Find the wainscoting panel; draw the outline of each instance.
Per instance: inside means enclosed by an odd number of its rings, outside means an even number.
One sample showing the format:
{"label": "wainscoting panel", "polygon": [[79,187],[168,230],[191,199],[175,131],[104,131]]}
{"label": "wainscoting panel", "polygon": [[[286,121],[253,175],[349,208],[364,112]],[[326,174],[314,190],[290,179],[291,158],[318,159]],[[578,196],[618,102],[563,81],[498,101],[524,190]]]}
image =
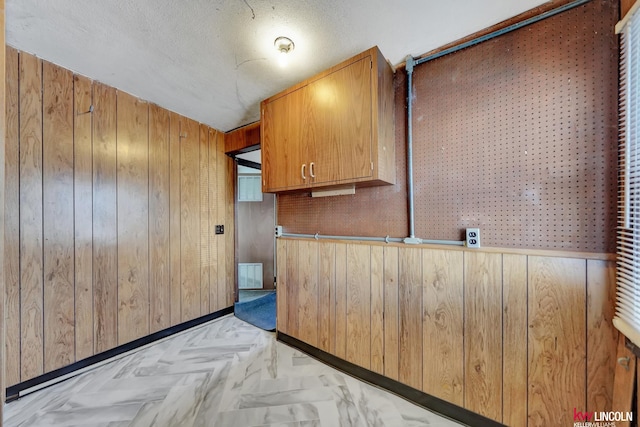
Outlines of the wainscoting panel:
{"label": "wainscoting panel", "polygon": [[[223,139],[218,131],[30,55],[6,47],[6,101],[7,115],[5,184],[7,231],[5,235],[6,299],[6,387],[12,386],[177,324],[231,306],[234,299],[233,202],[234,183],[232,161],[223,154]],[[225,235],[211,235],[214,223],[225,225]]]}
{"label": "wainscoting panel", "polygon": [[[615,264],[613,255],[543,251],[504,250],[489,248],[474,250],[426,245],[408,247],[403,245],[279,238],[277,242],[278,270],[278,330],[347,361],[379,373],[466,409],[511,426],[570,424],[574,407],[594,411],[612,411],[613,370],[615,365],[616,334],[611,324],[615,286]],[[309,324],[320,332],[312,333]]]}

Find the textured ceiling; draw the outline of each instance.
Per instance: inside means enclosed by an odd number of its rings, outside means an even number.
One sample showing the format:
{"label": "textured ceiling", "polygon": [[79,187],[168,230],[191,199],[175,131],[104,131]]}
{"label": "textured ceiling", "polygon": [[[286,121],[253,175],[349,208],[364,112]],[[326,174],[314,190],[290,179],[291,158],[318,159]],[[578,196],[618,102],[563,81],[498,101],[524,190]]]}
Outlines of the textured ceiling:
{"label": "textured ceiling", "polygon": [[[544,3],[544,0],[396,0],[323,0],[190,0],[186,1],[164,0],[6,0],[6,37],[9,45],[125,91],[224,131],[258,120],[260,100],[377,44],[391,64],[401,63],[408,54],[419,55]],[[272,41],[281,34],[294,39],[295,47],[285,68],[279,64]]]}

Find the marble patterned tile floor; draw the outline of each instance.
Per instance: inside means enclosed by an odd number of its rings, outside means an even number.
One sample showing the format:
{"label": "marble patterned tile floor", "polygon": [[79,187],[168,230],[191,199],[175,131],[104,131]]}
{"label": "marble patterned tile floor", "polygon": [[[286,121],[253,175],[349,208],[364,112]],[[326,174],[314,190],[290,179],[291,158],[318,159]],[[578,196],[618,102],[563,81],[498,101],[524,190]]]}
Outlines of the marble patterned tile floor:
{"label": "marble patterned tile floor", "polygon": [[275,335],[252,326],[230,315],[179,334],[99,367],[5,405],[4,410],[4,425],[9,427],[72,426],[95,427],[116,427],[287,426],[410,426],[455,427],[459,424],[408,402],[401,398],[344,374],[294,349],[275,340]]}

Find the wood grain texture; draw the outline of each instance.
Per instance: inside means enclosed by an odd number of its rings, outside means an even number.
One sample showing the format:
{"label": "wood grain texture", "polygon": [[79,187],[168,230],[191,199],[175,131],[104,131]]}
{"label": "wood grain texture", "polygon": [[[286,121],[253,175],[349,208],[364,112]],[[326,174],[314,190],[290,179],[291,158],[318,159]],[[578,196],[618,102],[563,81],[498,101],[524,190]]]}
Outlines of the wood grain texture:
{"label": "wood grain texture", "polygon": [[[216,205],[217,207],[215,224],[221,225],[225,225],[226,215],[226,190],[225,186],[226,180],[226,160],[223,152],[224,140],[223,136],[219,135],[216,141]],[[225,235],[215,235],[217,247],[217,291],[218,305],[219,309],[225,308],[227,300],[227,289],[228,285],[227,281],[226,260],[227,252]],[[229,227],[225,227],[225,233],[230,233]]]}
{"label": "wood grain texture", "polygon": [[314,176],[312,186],[334,183],[352,182],[372,175],[372,133],[377,130],[372,130],[372,97],[371,78],[372,72],[371,57],[367,56],[324,77],[311,83],[302,90],[308,91],[310,103],[304,112],[306,123],[293,125],[304,126],[303,135],[309,135],[303,140],[310,146],[307,163],[314,163]]}
{"label": "wood grain texture", "polygon": [[43,67],[43,207],[44,257],[44,367],[45,373],[75,362],[75,269],[74,244],[74,176],[73,77],[71,72],[45,61]]}
{"label": "wood grain texture", "polygon": [[42,159],[43,153],[42,130],[42,63],[40,59],[25,53],[19,55],[20,73],[19,79],[20,105],[20,248],[21,348],[22,361],[21,366],[21,382],[44,373],[43,288],[43,201],[42,187],[43,181]]}
{"label": "wood grain texture", "polygon": [[613,326],[612,322],[615,312],[616,284],[616,269],[615,262],[609,261],[587,260],[587,407],[586,411],[615,411],[612,400],[613,390],[613,378],[615,373],[616,357],[616,344],[618,340],[618,332]]}
{"label": "wood grain texture", "polygon": [[502,328],[502,255],[469,251],[464,253],[464,290],[465,324],[464,328],[465,374],[465,408],[500,422],[502,421]]}
{"label": "wood grain texture", "polygon": [[149,107],[149,274],[150,332],[155,332],[167,328],[171,325],[170,234],[170,146],[170,120],[168,111],[152,104]]}
{"label": "wood grain texture", "polygon": [[422,319],[424,349],[422,354],[423,372],[423,391],[458,405],[462,406],[464,402],[464,368],[465,364],[463,324],[464,314],[464,261],[462,252],[424,249],[422,253],[423,312]]}
{"label": "wood grain texture", "polygon": [[93,253],[94,317],[94,354],[116,347],[118,342],[117,331],[118,295],[117,214],[117,202],[116,179],[117,169],[116,158],[117,154],[116,123],[116,90],[99,83],[94,83],[93,152],[93,218],[94,222]]}
{"label": "wood grain texture", "polygon": [[119,92],[117,96],[117,202],[118,224],[118,343],[123,344],[149,334],[150,329],[149,308],[149,166],[148,104],[124,92]]}
{"label": "wood grain texture", "polygon": [[399,294],[399,272],[398,247],[384,247],[384,271],[383,275],[384,285],[384,375],[397,381],[399,377],[399,302],[398,298]]}
{"label": "wood grain texture", "polygon": [[[2,319],[2,326],[0,329],[0,401],[4,402],[6,398],[5,377],[5,343],[6,331],[5,327],[6,311],[6,303],[5,294],[6,290],[4,277],[5,277],[4,261],[5,259],[5,218],[4,214],[5,194],[4,184],[0,184],[0,198],[1,202],[0,211],[0,275],[3,279],[0,283],[0,319]],[[6,143],[6,88],[0,95],[0,145],[2,148],[0,151],[0,177],[5,178],[5,165],[6,159],[5,155]],[[5,20],[5,4],[4,0],[0,0],[0,45],[2,49],[0,52],[0,81],[4,81],[6,86],[6,77]],[[0,407],[0,420],[3,419],[3,409]]]}
{"label": "wood grain texture", "polygon": [[209,128],[208,133],[208,142],[209,146],[208,155],[209,193],[209,269],[210,275],[209,298],[210,310],[215,311],[222,308],[218,296],[218,239],[215,233],[215,227],[218,215],[217,194],[217,160],[218,140],[221,134],[214,129]]}
{"label": "wood grain texture", "polygon": [[347,244],[336,244],[335,253],[336,251],[336,264],[335,268],[336,272],[335,295],[335,355],[346,360],[347,344],[347,254]]}
{"label": "wood grain texture", "polygon": [[210,293],[210,281],[209,220],[210,211],[209,198],[209,140],[208,142],[209,134],[207,125],[200,124],[199,131],[200,157],[199,164],[200,182],[199,190],[200,192],[200,294],[200,314],[204,315],[209,313]]}
{"label": "wood grain texture", "polygon": [[347,248],[347,277],[346,300],[347,341],[346,352],[346,360],[363,367],[369,370],[371,362],[371,250],[369,245],[349,244]]}
{"label": "wood grain texture", "polygon": [[620,18],[623,18],[635,3],[638,0],[620,0]]}
{"label": "wood grain texture", "polygon": [[172,326],[181,323],[181,315],[181,158],[180,139],[181,117],[172,111],[169,115],[170,126],[169,133],[169,256],[170,292],[170,323]]}
{"label": "wood grain texture", "polygon": [[260,144],[260,122],[257,122],[238,128],[224,134],[224,146],[225,144],[224,153],[230,153],[237,152]]}
{"label": "wood grain texture", "polygon": [[370,315],[371,319],[370,323],[371,347],[371,370],[380,374],[384,374],[384,247],[372,246],[370,267],[371,275],[371,304]]}
{"label": "wood grain texture", "polygon": [[290,335],[296,337],[300,337],[300,325],[298,304],[300,288],[299,273],[299,253],[298,249],[300,241],[288,240],[286,243],[286,277],[287,283],[286,287],[287,295],[286,297],[288,305],[287,312],[287,329]]}
{"label": "wood grain texture", "polygon": [[[213,243],[221,252],[222,308],[229,306],[233,297],[233,175],[232,160],[217,155],[224,148],[216,130],[184,118],[186,131],[195,129],[193,144],[179,142],[180,118],[159,107],[140,100],[9,47],[7,70],[7,97],[2,106],[7,110],[6,151],[8,160],[3,189],[8,194],[3,214],[7,215],[8,233],[0,237],[10,250],[1,255],[6,272],[7,324],[10,328],[6,348],[10,352],[3,376],[13,385],[132,340],[182,322],[182,267],[195,277],[193,290],[194,309],[193,318],[210,311],[210,297],[218,294],[201,275],[209,262],[216,266],[220,260],[206,249]],[[183,216],[182,162],[203,187],[190,186],[189,216]],[[220,198],[221,223],[228,225],[227,233],[215,242],[209,231]],[[195,232],[183,239],[182,224]],[[188,258],[190,247],[205,256]],[[195,150],[195,158],[181,155],[181,150]],[[188,268],[195,258],[195,268]]]}
{"label": "wood grain texture", "polygon": [[90,111],[93,101],[93,83],[87,78],[74,74],[74,110],[73,114],[74,126],[73,138],[74,198],[75,291],[75,338],[76,360],[81,360],[94,354],[93,303],[93,152],[92,141],[93,115]]}
{"label": "wood grain texture", "polygon": [[412,248],[399,248],[399,301],[400,321],[399,344],[399,381],[417,389],[422,389],[423,381],[423,338],[422,315],[422,253],[420,249]]}
{"label": "wood grain texture", "polygon": [[183,322],[200,317],[200,237],[199,233],[200,223],[199,182],[199,128],[197,123],[189,119],[183,119],[181,127],[181,137],[180,141],[181,155],[181,305],[182,311],[181,318]]}
{"label": "wood grain texture", "polygon": [[[633,408],[633,403],[634,387],[637,381],[637,358],[625,345],[625,337],[619,333],[617,348],[616,359],[625,359],[628,361],[626,365],[622,363],[616,363],[614,378],[613,393],[614,411],[630,412]],[[630,427],[631,422],[616,422],[616,427]]]}
{"label": "wood grain texture", "polygon": [[526,426],[527,422],[527,337],[528,333],[527,320],[527,256],[514,254],[503,254],[503,347],[502,351],[503,365],[503,423],[512,426]]}
{"label": "wood grain texture", "polygon": [[529,333],[528,338],[529,426],[552,425],[567,425],[573,422],[573,408],[586,407],[586,261],[582,260],[531,256],[528,261],[528,293]]}
{"label": "wood grain texture", "polygon": [[19,207],[20,194],[19,183],[20,150],[19,141],[20,130],[19,119],[19,64],[18,51],[10,47],[6,47],[6,75],[5,98],[6,105],[5,158],[4,194],[5,194],[4,210],[5,230],[4,235],[5,321],[4,325],[5,333],[5,369],[2,376],[6,387],[19,383],[21,378],[21,351],[20,340],[21,336],[20,319],[20,258],[19,247],[20,243],[19,226],[20,222]]}
{"label": "wood grain texture", "polygon": [[[305,115],[300,107],[304,102],[306,91],[302,89],[286,96],[268,103],[261,103],[261,140],[262,188],[262,192],[272,192],[288,188],[304,188],[309,186],[309,163],[306,144],[302,144],[303,138],[303,127],[306,123]],[[303,177],[303,163],[306,169]]]}
{"label": "wood grain texture", "polygon": [[318,271],[319,267],[318,256],[318,243],[307,241],[300,241],[298,244],[298,281],[295,285],[297,288],[297,304],[298,336],[303,341],[315,347],[318,347]]}
{"label": "wood grain texture", "polygon": [[318,253],[318,261],[319,265],[318,270],[318,348],[331,353],[331,336],[334,332],[331,328],[332,322],[331,317],[332,295],[335,291],[335,243],[323,242],[319,244]]}
{"label": "wood grain texture", "polygon": [[224,159],[225,185],[224,189],[225,193],[225,230],[224,247],[226,274],[226,303],[225,307],[231,307],[237,299],[236,291],[235,258],[235,212],[234,208],[235,204],[235,194],[236,178],[235,173],[236,169],[234,160],[230,157],[222,155],[224,144],[221,137],[218,148],[220,158]]}
{"label": "wood grain texture", "polygon": [[276,269],[277,273],[276,312],[277,330],[280,332],[291,335],[288,328],[288,310],[289,306],[288,293],[287,264],[287,241],[282,239],[276,239],[276,259],[277,265]]}

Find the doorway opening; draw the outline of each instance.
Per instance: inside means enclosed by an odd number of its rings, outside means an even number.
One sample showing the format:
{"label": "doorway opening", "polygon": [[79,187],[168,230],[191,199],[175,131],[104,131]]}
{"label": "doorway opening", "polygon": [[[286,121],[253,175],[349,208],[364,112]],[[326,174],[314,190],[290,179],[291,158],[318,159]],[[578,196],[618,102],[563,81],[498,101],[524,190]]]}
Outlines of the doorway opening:
{"label": "doorway opening", "polygon": [[[272,317],[275,325],[275,238],[274,231],[276,219],[276,202],[274,194],[262,193],[261,188],[260,149],[236,155],[236,278],[236,292],[237,298],[236,315],[248,312],[249,316],[256,315]],[[248,319],[242,319],[253,323]]]}

